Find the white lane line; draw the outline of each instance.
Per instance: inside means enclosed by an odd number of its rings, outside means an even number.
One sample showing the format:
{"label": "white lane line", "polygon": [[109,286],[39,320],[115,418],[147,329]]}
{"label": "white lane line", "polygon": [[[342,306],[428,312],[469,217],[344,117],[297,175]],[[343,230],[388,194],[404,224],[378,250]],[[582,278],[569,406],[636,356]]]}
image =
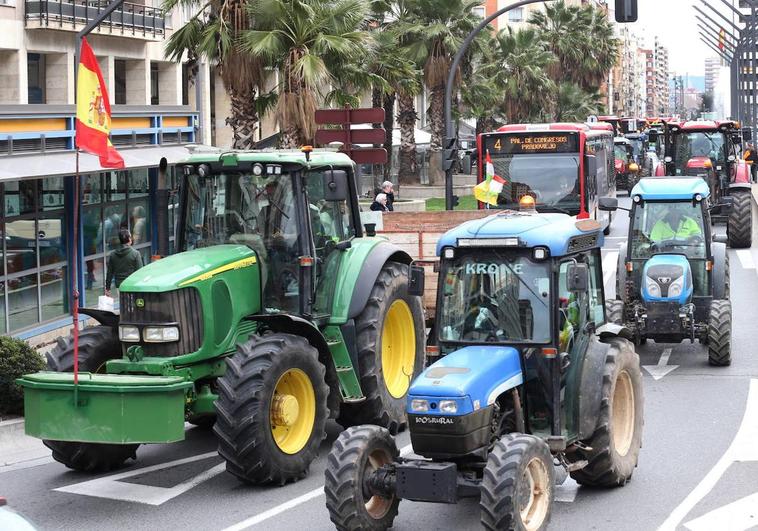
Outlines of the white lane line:
{"label": "white lane line", "polygon": [[[261,523],[271,518],[320,496],[324,494],[324,485],[305,493],[300,496],[257,515],[249,518],[224,529],[223,531],[241,531]],[[400,449],[400,455],[404,456],[412,453],[412,445],[407,445]]]}
{"label": "white lane line", "polygon": [[659,380],[677,368],[678,368],[678,365],[668,365],[668,363],[672,350],[671,348],[666,348],[662,353],[657,365],[643,365],[643,367],[655,380]]}
{"label": "white lane line", "polygon": [[[755,443],[758,438],[758,379],[751,379],[746,405],[744,417],[732,443],[719,460],[700,482],[674,510],[658,529],[658,531],[675,531],[678,525],[703,498],[710,493],[723,474],[733,462],[752,461],[758,461],[758,447]],[[716,528],[727,529],[722,524]]]}
{"label": "white lane line", "polygon": [[218,464],[173,487],[167,488],[118,481],[127,478],[137,476],[218,456],[216,451],[150,466],[54,489],[57,491],[102,498],[106,498],[158,506],[184,493],[203,482],[208,480],[222,473],[225,469],[225,463]]}
{"label": "white lane line", "polygon": [[692,531],[710,531],[716,529],[723,529],[733,531],[741,531],[755,528],[758,523],[758,492],[743,498],[714,510],[698,518],[684,524],[684,526]]}
{"label": "white lane line", "polygon": [[755,263],[753,259],[751,250],[747,249],[736,250],[736,253],[741,264],[744,269],[756,269]]}
{"label": "white lane line", "polygon": [[608,251],[602,261],[602,266],[604,274],[603,278],[604,286],[607,286],[612,278],[615,278],[619,251]]}

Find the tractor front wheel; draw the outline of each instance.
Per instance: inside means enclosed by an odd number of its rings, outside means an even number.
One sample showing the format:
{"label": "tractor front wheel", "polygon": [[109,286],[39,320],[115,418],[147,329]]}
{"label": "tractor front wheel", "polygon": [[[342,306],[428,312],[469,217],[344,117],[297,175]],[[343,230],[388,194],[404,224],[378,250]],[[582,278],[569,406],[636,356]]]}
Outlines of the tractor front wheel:
{"label": "tractor front wheel", "polygon": [[218,452],[226,461],[226,470],[247,483],[282,485],[305,477],[311,463],[317,455],[320,444],[326,435],[325,424],[328,416],[327,397],[329,390],[325,382],[325,368],[318,360],[318,351],[303,337],[281,333],[273,333],[253,338],[237,346],[237,352],[226,360],[227,366],[225,374],[218,379],[218,398],[215,403],[216,419],[214,429],[219,441]]}
{"label": "tractor front wheel", "polygon": [[532,435],[516,434],[506,434],[497,441],[489,454],[482,478],[480,504],[482,526],[488,530],[522,530],[535,531],[545,529],[549,523],[554,495],[555,474],[552,457],[546,442]]}
{"label": "tractor front wheel", "polygon": [[409,274],[407,265],[388,261],[382,268],[370,294],[367,304],[355,321],[357,335],[358,375],[366,400],[357,404],[343,403],[338,421],[344,426],[363,424],[375,424],[387,428],[394,435],[406,425],[405,398],[413,378],[419,374],[423,367],[425,329],[421,298],[408,295]]}
{"label": "tractor front wheel", "polygon": [[576,452],[577,458],[587,460],[586,466],[571,473],[572,478],[582,485],[596,487],[606,487],[621,486],[628,482],[637,464],[641,443],[643,424],[643,403],[642,386],[639,357],[633,349],[631,343],[620,338],[611,341],[606,357],[601,396],[601,404],[594,434],[583,443],[589,448]]}
{"label": "tractor front wheel", "polygon": [[[44,444],[52,450],[52,455],[55,460],[74,470],[89,472],[106,472],[120,467],[129,459],[136,459],[137,444],[107,444],[43,440]],[[79,334],[78,365],[81,372],[104,373],[106,361],[121,358],[121,348],[116,329],[104,326],[96,326],[82,329]],[[57,372],[73,372],[74,362],[73,335],[65,338],[58,338],[56,346],[46,355],[48,369]]]}
{"label": "tractor front wheel", "polygon": [[730,195],[733,199],[733,205],[727,221],[727,235],[728,243],[731,248],[749,248],[752,244],[752,204],[751,194],[748,190],[747,191],[734,192]]}
{"label": "tractor front wheel", "polygon": [[332,521],[339,531],[382,530],[389,529],[398,513],[399,498],[387,497],[372,493],[367,484],[370,474],[379,468],[397,460],[399,453],[395,441],[387,429],[371,425],[363,425],[349,428],[341,433],[333,445],[327,459],[324,488],[327,508]]}
{"label": "tractor front wheel", "polygon": [[730,301],[726,300],[713,300],[710,307],[708,333],[708,345],[709,363],[714,366],[727,366],[731,364],[731,344],[732,314]]}

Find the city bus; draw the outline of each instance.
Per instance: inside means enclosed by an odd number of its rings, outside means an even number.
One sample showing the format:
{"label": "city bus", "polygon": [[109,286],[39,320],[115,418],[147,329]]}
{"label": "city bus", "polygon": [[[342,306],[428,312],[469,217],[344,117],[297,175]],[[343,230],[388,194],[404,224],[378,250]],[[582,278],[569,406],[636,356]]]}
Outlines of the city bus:
{"label": "city bus", "polygon": [[598,210],[599,197],[616,197],[614,158],[613,129],[609,124],[554,123],[549,124],[514,124],[503,126],[495,132],[482,134],[477,138],[479,159],[478,170],[478,183],[486,179],[487,157],[491,160],[494,173],[504,181],[496,200],[497,206],[480,203],[479,208],[517,209],[523,196],[529,195],[533,197],[537,211],[566,213],[579,219],[597,219],[608,232],[611,220],[610,213]]}

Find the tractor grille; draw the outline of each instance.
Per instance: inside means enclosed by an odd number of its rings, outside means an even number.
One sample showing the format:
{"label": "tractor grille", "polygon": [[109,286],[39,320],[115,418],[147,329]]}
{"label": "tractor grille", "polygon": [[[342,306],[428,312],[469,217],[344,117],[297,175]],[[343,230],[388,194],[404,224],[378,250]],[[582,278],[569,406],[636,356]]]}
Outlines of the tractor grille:
{"label": "tractor grille", "polygon": [[[178,323],[180,331],[180,338],[178,342],[162,343],[152,343],[140,342],[146,357],[172,357],[194,352],[200,349],[203,339],[203,317],[202,308],[198,291],[193,288],[184,288],[168,292],[158,293],[145,292],[141,293],[121,292],[120,297],[120,321],[124,324],[134,324],[141,328],[150,324],[157,324]],[[124,354],[126,349],[135,343],[123,343]],[[144,304],[137,305],[137,299],[142,300]]]}

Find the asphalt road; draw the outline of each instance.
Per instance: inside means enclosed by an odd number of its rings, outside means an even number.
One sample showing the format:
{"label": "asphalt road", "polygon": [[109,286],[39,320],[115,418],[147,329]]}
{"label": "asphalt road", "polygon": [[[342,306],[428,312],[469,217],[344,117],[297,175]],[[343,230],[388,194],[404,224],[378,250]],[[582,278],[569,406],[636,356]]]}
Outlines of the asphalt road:
{"label": "asphalt road", "polygon": [[[610,490],[587,490],[568,480],[558,488],[551,528],[572,530],[747,529],[758,525],[758,358],[751,343],[758,332],[756,309],[758,248],[736,252],[730,249],[733,315],[733,365],[726,368],[709,367],[705,348],[698,344],[663,345],[651,342],[638,349],[643,365],[649,366],[658,379],[644,369],[645,426],[639,466],[628,486]],[[322,489],[325,456],[340,428],[330,423],[329,435],[306,480],[280,488],[246,487],[224,471],[222,461],[215,453],[216,442],[211,432],[193,428],[182,443],[141,447],[137,462],[120,471],[100,477],[70,471],[46,457],[0,468],[0,494],[41,529],[198,529],[333,530],[325,507]],[[479,529],[479,512],[476,500],[450,506],[402,501],[395,530]],[[626,214],[619,211],[604,249],[604,266],[615,268],[618,245],[626,239]],[[615,274],[606,272],[606,295],[614,294]],[[408,434],[398,436],[398,447],[409,445]],[[619,203],[628,205],[628,199],[622,196]]]}

